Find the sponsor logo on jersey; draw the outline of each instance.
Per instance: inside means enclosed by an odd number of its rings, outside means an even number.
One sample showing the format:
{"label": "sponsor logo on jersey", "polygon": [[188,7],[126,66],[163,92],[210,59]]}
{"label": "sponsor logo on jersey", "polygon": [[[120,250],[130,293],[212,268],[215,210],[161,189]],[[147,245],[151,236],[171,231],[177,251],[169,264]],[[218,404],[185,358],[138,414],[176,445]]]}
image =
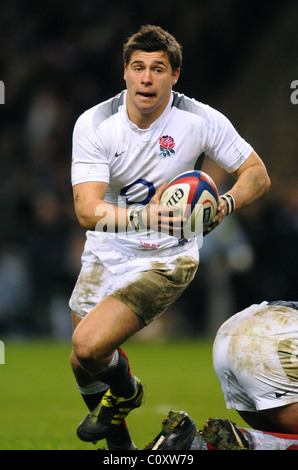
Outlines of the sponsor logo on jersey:
{"label": "sponsor logo on jersey", "polygon": [[116,157],[114,158],[117,158],[126,152],[127,151],[123,151],[119,153],[116,152],[114,156]]}
{"label": "sponsor logo on jersey", "polygon": [[171,136],[167,135],[160,137],[159,141],[160,155],[162,155],[164,157],[172,156],[175,152],[174,148],[175,144],[174,140]]}
{"label": "sponsor logo on jersey", "polygon": [[276,399],[277,398],[281,398],[281,397],[286,395],[288,392],[281,393],[275,392]]}

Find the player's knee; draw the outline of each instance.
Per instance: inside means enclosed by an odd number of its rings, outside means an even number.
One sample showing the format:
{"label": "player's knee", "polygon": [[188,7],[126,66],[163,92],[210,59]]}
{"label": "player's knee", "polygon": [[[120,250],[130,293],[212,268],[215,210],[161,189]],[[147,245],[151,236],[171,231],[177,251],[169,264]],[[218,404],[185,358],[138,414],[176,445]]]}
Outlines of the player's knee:
{"label": "player's knee", "polygon": [[91,373],[93,373],[101,367],[102,363],[105,364],[105,357],[110,354],[105,350],[104,344],[100,344],[94,340],[94,336],[92,334],[88,335],[82,335],[79,330],[75,330],[73,334],[72,342],[73,346],[73,353],[72,364],[78,363],[81,367]]}
{"label": "player's knee", "polygon": [[81,368],[82,368],[78,360],[74,351],[73,349],[72,352],[70,356],[70,362],[71,368],[75,375]]}
{"label": "player's knee", "polygon": [[73,353],[72,364],[75,364],[75,362],[79,363],[81,367],[88,370],[97,359],[99,351],[96,350],[95,346],[92,341],[88,339],[88,337],[83,336],[75,331],[73,335],[72,343],[73,345]]}

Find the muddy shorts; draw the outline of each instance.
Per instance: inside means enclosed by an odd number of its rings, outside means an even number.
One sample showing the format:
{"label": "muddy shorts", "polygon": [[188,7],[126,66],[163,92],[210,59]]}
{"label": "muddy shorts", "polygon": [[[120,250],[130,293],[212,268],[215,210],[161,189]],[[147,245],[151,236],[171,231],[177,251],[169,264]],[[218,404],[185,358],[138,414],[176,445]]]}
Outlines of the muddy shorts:
{"label": "muddy shorts", "polygon": [[287,405],[298,402],[298,310],[284,305],[270,305],[266,302],[257,305],[253,305],[243,311],[236,314],[223,324],[216,336],[213,348],[213,361],[215,371],[221,385],[227,408],[232,408],[241,411],[250,411],[254,412]]}
{"label": "muddy shorts", "polygon": [[110,295],[124,303],[133,310],[140,320],[142,326],[147,325],[164,312],[182,293],[193,279],[198,268],[198,252],[197,245],[192,243],[178,250],[165,250],[161,253],[154,253],[150,255],[138,256],[128,256],[115,250],[103,241],[97,252],[103,254],[99,256],[89,249],[87,240],[82,258],[82,268],[69,302],[70,307],[78,316],[83,317],[104,297]]}

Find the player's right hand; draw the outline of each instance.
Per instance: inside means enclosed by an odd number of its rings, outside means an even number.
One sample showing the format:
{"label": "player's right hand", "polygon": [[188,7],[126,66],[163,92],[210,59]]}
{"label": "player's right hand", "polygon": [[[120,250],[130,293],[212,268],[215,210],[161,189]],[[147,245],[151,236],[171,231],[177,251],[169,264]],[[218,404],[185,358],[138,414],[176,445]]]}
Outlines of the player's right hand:
{"label": "player's right hand", "polygon": [[143,221],[150,229],[158,232],[162,232],[173,236],[176,238],[182,238],[183,228],[183,223],[185,223],[185,219],[181,216],[181,212],[179,206],[166,206],[160,205],[160,199],[167,185],[167,182],[164,182],[157,190],[155,194],[152,198],[149,203],[146,207],[146,211],[144,210],[142,215]]}

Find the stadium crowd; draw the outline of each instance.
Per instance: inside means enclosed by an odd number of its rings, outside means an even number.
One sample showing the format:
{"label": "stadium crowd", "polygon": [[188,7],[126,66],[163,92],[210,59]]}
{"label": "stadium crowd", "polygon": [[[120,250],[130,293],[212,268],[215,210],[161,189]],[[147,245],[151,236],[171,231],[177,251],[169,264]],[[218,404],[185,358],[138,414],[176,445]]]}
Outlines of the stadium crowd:
{"label": "stadium crowd", "polygon": [[[180,78],[184,91],[202,101],[216,103],[232,75],[238,78],[250,44],[244,33],[241,45],[234,41],[255,13],[254,7],[238,8],[229,0],[208,2],[208,10],[213,3],[219,15],[209,15],[206,3],[188,0],[183,10],[176,1],[151,2],[150,8],[136,2],[90,0],[85,2],[49,0],[38,2],[31,0],[3,1],[0,21],[3,45],[0,54],[0,79],[5,83],[5,104],[0,106],[0,153],[1,175],[0,230],[0,337],[7,335],[49,335],[63,339],[70,337],[71,329],[68,300],[80,267],[80,257],[85,237],[84,231],[79,229],[74,213],[70,180],[71,139],[74,122],[82,111],[123,89],[125,83],[114,77],[114,68],[122,68],[122,52],[119,46],[140,22],[158,23],[172,30],[185,47],[186,74]],[[186,315],[185,333],[195,330],[195,334],[213,334],[225,318],[226,312],[237,312],[253,301],[276,298],[296,299],[295,281],[296,265],[294,256],[298,232],[298,200],[297,179],[291,177],[291,170],[286,181],[262,201],[239,216],[235,216],[205,239],[198,275],[176,306],[174,312],[178,322]],[[262,1],[258,3],[259,13],[254,25],[256,38],[260,29],[265,7]],[[209,280],[216,281],[221,294],[214,299]],[[221,175],[213,175],[208,163],[205,169],[221,185]],[[197,316],[196,295],[200,295],[202,312]],[[278,15],[278,8],[271,7],[271,16]],[[260,154],[264,160],[279,157]],[[220,85],[217,72],[214,63],[221,74]],[[193,64],[193,54],[200,59]],[[221,317],[217,299],[220,298]],[[270,175],[275,183],[277,175]],[[285,7],[291,2],[283,1]]]}

